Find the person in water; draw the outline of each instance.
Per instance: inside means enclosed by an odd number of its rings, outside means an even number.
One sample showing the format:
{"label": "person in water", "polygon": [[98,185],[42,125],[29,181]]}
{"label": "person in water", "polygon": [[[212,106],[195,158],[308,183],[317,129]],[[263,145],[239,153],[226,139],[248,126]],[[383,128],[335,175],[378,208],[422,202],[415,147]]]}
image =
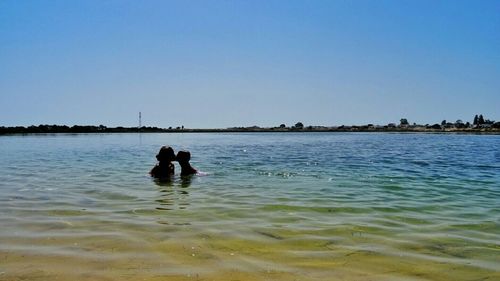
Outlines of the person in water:
{"label": "person in water", "polygon": [[179,164],[181,167],[181,176],[186,176],[196,174],[199,172],[194,168],[193,168],[189,162],[191,157],[191,156],[189,151],[179,151],[177,154],[176,159]]}
{"label": "person in water", "polygon": [[150,172],[150,175],[155,178],[162,179],[166,179],[174,175],[175,171],[175,167],[172,161],[175,161],[176,158],[174,150],[168,146],[163,146],[160,150],[156,157],[159,162],[153,168]]}

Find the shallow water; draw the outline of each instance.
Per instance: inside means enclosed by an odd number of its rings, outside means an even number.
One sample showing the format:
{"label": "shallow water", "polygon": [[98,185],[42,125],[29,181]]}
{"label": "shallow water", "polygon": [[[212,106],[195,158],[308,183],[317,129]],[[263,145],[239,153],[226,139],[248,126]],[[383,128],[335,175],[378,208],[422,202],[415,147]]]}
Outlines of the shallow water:
{"label": "shallow water", "polygon": [[[105,134],[1,136],[0,144],[0,280],[335,280],[500,280],[500,136],[431,134],[283,133],[241,134]],[[147,176],[159,147],[165,144],[192,151],[192,165],[209,175],[182,179],[177,175],[171,182],[157,183]]]}

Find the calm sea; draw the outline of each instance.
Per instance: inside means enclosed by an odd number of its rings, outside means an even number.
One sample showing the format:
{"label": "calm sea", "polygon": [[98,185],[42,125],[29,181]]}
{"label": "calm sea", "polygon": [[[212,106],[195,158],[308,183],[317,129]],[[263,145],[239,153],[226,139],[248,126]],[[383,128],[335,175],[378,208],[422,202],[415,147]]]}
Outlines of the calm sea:
{"label": "calm sea", "polygon": [[[481,135],[350,133],[241,133],[237,134],[103,134],[0,136],[0,280],[416,280],[500,280],[500,136]],[[170,145],[177,151],[183,149],[191,151],[192,165],[207,174],[183,179],[178,175],[180,167],[176,166],[176,175],[171,182],[157,183],[147,174],[155,163],[155,156],[161,145]]]}

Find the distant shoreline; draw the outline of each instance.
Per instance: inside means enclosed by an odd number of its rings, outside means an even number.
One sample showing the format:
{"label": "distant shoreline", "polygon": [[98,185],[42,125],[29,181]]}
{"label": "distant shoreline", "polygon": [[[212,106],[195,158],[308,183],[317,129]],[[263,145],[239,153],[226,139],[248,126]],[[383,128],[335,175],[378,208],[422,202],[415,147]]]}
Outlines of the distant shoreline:
{"label": "distant shoreline", "polygon": [[327,127],[316,127],[312,126],[299,128],[295,127],[273,127],[269,128],[253,127],[239,127],[220,129],[191,129],[178,127],[176,128],[139,127],[116,127],[94,126],[72,126],[72,127],[56,125],[42,125],[38,126],[20,127],[22,126],[13,127],[0,127],[0,135],[46,134],[58,134],[67,133],[71,134],[86,133],[92,134],[93,133],[262,133],[285,132],[301,133],[312,132],[339,132],[394,133],[440,133],[463,134],[500,134],[500,128],[491,126],[487,127],[448,128],[445,126],[409,126],[405,127],[397,126],[393,127],[383,126],[349,126]]}

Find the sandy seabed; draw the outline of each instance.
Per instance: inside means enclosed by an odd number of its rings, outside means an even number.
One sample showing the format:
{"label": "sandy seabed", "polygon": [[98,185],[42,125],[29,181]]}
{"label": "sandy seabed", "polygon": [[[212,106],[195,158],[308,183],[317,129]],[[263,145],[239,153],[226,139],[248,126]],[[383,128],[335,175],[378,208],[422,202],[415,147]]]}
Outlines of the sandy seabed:
{"label": "sandy seabed", "polygon": [[[3,239],[0,252],[0,281],[19,280],[216,280],[228,281],[245,280],[253,281],[268,280],[500,280],[500,272],[494,269],[494,264],[475,264],[462,255],[463,251],[444,242],[432,247],[413,247],[406,253],[403,247],[389,253],[383,242],[378,245],[365,243],[369,239],[362,235],[338,236],[334,239],[294,231],[278,230],[273,232],[255,231],[246,237],[239,237],[223,232],[186,235],[185,229],[180,235],[155,231],[141,236],[118,235],[111,233],[93,233],[85,238],[62,231],[59,235],[48,236],[36,233]],[[72,228],[62,223],[51,227]]]}

